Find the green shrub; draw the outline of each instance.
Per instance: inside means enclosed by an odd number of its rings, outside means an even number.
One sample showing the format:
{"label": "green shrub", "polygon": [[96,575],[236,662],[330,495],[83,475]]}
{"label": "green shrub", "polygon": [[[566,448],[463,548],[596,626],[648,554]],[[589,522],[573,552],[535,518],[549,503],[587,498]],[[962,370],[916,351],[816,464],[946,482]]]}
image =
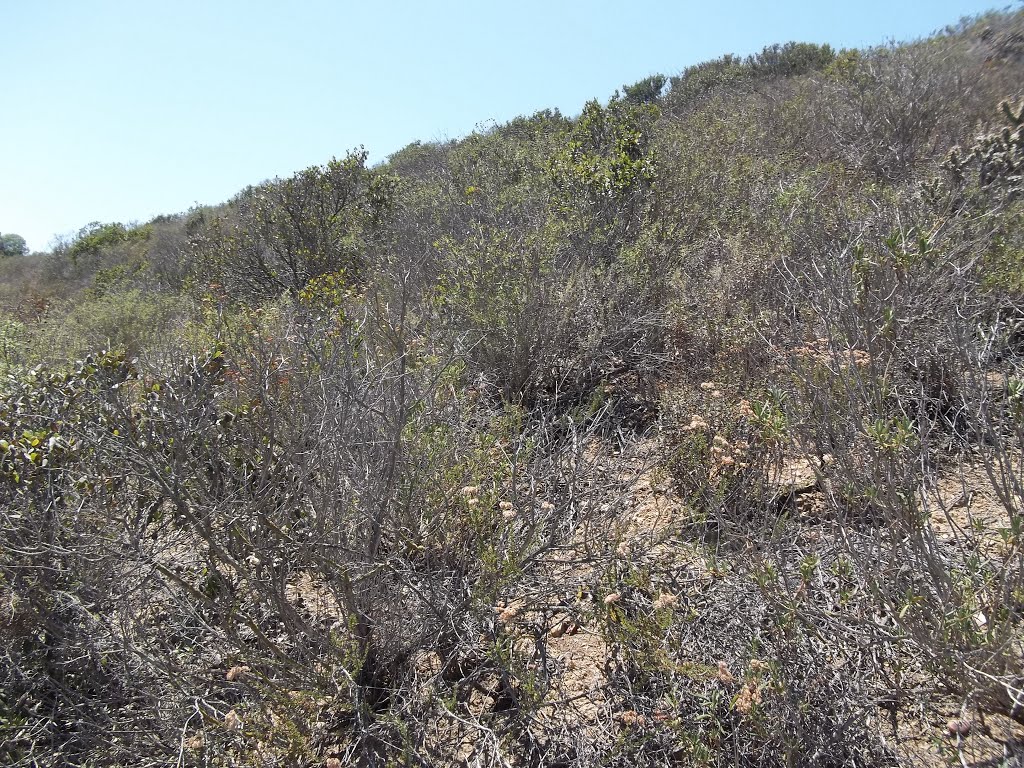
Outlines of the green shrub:
{"label": "green shrub", "polygon": [[77,359],[96,349],[120,350],[134,356],[160,343],[175,338],[177,326],[187,315],[190,302],[180,297],[149,294],[136,288],[91,296],[53,309],[38,323],[25,331],[29,342],[27,352],[28,359],[57,361]]}

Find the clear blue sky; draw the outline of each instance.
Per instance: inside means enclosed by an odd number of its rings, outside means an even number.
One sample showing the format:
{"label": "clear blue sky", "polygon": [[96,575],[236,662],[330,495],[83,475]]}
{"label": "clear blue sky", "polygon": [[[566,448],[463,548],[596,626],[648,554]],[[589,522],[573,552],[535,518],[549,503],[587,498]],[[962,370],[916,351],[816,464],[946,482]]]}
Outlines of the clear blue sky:
{"label": "clear blue sky", "polygon": [[549,107],[574,115],[590,97],[605,99],[617,88],[657,72],[672,76],[688,65],[727,53],[747,54],[772,43],[800,40],[850,47],[914,38],[1001,4],[983,0],[723,0],[537,1],[337,0],[0,0],[0,100],[0,232],[19,232],[35,250],[91,221],[137,221],[227,199],[246,185],[290,173],[364,144],[375,162],[413,141],[459,137],[482,125]]}

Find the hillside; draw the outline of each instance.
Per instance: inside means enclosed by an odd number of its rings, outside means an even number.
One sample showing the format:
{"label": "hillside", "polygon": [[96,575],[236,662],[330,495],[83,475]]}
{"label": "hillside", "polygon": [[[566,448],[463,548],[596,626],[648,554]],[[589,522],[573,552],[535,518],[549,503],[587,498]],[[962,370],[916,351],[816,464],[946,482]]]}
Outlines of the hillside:
{"label": "hillside", "polygon": [[969,19],[926,40],[853,51],[795,42],[644,79],[570,117],[548,110],[449,142],[412,144],[375,166],[362,151],[245,189],[228,202],[138,224],[92,223],[51,252],[0,257],[0,762],[13,766],[866,766],[1019,765],[1024,742],[1024,11]]}

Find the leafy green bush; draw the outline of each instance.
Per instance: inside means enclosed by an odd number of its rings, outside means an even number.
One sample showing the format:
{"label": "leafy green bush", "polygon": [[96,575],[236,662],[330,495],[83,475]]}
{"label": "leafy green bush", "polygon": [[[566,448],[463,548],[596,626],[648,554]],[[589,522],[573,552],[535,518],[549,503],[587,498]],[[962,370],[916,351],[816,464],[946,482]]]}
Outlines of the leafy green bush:
{"label": "leafy green bush", "polygon": [[53,308],[45,318],[26,331],[26,357],[30,360],[68,360],[84,357],[91,349],[116,349],[134,356],[175,336],[175,326],[183,321],[189,310],[189,301],[179,297],[148,294],[137,288],[122,291],[106,292],[62,308]]}
{"label": "leafy green bush", "polygon": [[235,299],[255,301],[300,291],[311,278],[344,269],[352,279],[361,280],[388,219],[396,191],[396,178],[366,168],[366,151],[357,151],[322,167],[314,166],[286,179],[250,188],[235,198],[228,214],[213,219],[192,238],[192,260],[199,269],[205,286],[213,282],[222,287]]}

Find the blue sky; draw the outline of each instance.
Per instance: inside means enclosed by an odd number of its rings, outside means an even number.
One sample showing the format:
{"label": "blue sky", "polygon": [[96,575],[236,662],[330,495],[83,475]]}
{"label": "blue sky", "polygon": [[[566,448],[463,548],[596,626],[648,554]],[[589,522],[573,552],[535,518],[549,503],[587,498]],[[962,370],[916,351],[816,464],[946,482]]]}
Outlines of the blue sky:
{"label": "blue sky", "polygon": [[497,2],[265,0],[0,0],[0,100],[0,232],[19,232],[36,250],[92,221],[137,221],[227,199],[246,185],[289,174],[363,144],[376,162],[414,140],[428,141],[463,136],[478,126],[551,107],[574,115],[590,97],[605,99],[617,88],[657,72],[672,75],[691,64],[727,53],[748,54],[772,43],[799,40],[851,47],[915,38],[1000,4],[967,0],[858,0],[854,2],[770,0],[584,2],[576,0]]}

